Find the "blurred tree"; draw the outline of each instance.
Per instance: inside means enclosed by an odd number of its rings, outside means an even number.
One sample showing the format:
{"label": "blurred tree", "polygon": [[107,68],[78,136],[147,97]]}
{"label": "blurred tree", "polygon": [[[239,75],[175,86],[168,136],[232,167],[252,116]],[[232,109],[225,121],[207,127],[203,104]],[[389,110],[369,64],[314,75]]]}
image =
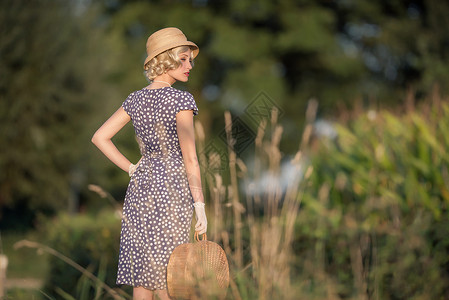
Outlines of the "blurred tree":
{"label": "blurred tree", "polygon": [[[2,150],[0,157],[0,219],[2,228],[14,226],[29,225],[37,211],[51,212],[58,209],[77,209],[78,201],[87,173],[88,154],[86,146],[92,133],[92,117],[105,102],[110,92],[102,87],[103,77],[110,67],[108,61],[111,57],[107,52],[107,44],[99,30],[90,26],[95,18],[76,2],[11,0],[1,1],[0,16],[0,79],[0,126],[1,130],[0,139]],[[104,94],[99,97],[99,90]]]}
{"label": "blurred tree", "polygon": [[449,3],[445,1],[428,0],[362,1],[347,0],[335,2],[335,10],[338,17],[339,30],[341,43],[348,53],[359,56],[370,71],[363,78],[364,93],[381,98],[384,102],[398,99],[398,92],[403,92],[405,88],[412,87],[417,90],[419,96],[423,97],[430,94],[434,85],[438,85],[442,87],[445,93],[449,92],[445,84],[449,79],[449,66],[448,62],[449,44],[449,21],[447,17],[449,10]]}
{"label": "blurred tree", "polygon": [[[195,75],[205,87],[211,85],[218,86],[222,104],[240,111],[262,88],[288,109],[292,102],[303,103],[310,97],[319,97],[325,111],[333,110],[335,101],[352,102],[356,96],[372,96],[390,101],[397,98],[396,92],[411,85],[427,94],[434,84],[446,82],[449,75],[447,60],[449,32],[449,22],[446,17],[449,10],[449,4],[433,0],[357,1],[353,0],[331,1],[326,0],[318,1],[307,0],[287,1],[252,0],[208,1],[145,1],[103,1],[112,27],[121,31],[126,39],[139,42],[128,46],[140,50],[136,57],[144,58],[141,43],[154,30],[167,26],[179,26],[194,40],[202,46],[202,56],[197,59],[207,66]],[[214,98],[206,93],[205,98]]]}

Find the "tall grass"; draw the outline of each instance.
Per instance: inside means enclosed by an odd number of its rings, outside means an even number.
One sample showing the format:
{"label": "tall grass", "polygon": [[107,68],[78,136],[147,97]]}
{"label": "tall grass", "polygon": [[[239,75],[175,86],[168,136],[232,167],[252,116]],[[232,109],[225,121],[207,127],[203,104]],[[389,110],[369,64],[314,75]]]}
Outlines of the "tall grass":
{"label": "tall grass", "polygon": [[[232,135],[232,119],[229,112],[225,112],[228,157],[229,165],[222,168],[212,168],[225,171],[205,172],[206,182],[209,193],[208,198],[212,205],[209,215],[213,228],[212,239],[223,244],[231,265],[231,286],[230,299],[297,299],[295,284],[291,283],[291,265],[293,260],[292,245],[294,238],[294,229],[301,199],[301,181],[303,177],[303,149],[308,147],[312,123],[316,113],[317,103],[312,101],[308,109],[308,121],[300,149],[289,163],[294,170],[286,189],[282,188],[281,175],[281,153],[279,147],[283,129],[277,122],[277,111],[273,110],[270,120],[263,120],[258,129],[255,144],[254,166],[252,170],[238,157],[234,149],[235,139]],[[197,122],[196,127],[200,147],[198,152],[202,154],[200,158],[203,166],[215,165],[219,155],[213,152],[207,158],[201,148],[204,144],[202,128],[201,124]],[[271,179],[262,189],[260,186],[262,175]],[[223,185],[223,177],[229,178],[229,185]],[[312,167],[306,172],[306,179],[311,175]]]}

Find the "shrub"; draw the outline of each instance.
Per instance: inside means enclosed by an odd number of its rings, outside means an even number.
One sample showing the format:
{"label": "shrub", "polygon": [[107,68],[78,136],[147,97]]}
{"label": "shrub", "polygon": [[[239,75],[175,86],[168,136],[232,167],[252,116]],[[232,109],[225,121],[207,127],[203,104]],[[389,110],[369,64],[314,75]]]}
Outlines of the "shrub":
{"label": "shrub", "polygon": [[[119,246],[120,224],[120,219],[115,211],[105,210],[94,217],[87,215],[80,215],[70,216],[66,214],[61,214],[56,218],[47,222],[45,225],[46,244],[57,251],[66,256],[96,276],[106,284],[111,287],[115,287]],[[78,299],[98,299],[100,291],[95,283],[85,277],[77,270],[59,258],[52,255],[49,261],[49,274],[46,280],[45,289],[50,295],[60,295],[58,296],[70,295]]]}

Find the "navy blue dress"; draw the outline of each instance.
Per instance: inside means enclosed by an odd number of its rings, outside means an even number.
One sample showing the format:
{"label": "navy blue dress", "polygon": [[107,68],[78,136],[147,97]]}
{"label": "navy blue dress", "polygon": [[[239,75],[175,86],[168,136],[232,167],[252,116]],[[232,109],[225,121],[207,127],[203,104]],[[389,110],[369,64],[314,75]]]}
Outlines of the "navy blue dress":
{"label": "navy blue dress", "polygon": [[190,93],[170,87],[165,87],[158,89],[144,89],[131,93],[124,102],[122,106],[131,118],[143,157],[131,179],[127,190],[124,203],[120,243],[120,252],[117,279],[117,284],[124,284],[136,287],[141,286],[151,290],[160,289],[166,289],[166,271],[169,258],[175,247],[188,242],[193,210],[193,200],[189,187],[176,128],[176,114],[182,110],[193,110],[194,115],[199,114],[194,98]]}

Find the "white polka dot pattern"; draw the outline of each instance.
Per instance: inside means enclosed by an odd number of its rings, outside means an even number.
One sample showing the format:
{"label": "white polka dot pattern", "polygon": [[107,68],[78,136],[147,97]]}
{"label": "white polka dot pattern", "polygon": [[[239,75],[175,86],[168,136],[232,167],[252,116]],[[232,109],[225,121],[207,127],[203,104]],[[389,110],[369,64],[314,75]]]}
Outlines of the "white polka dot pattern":
{"label": "white polka dot pattern", "polygon": [[194,116],[199,112],[193,97],[190,93],[178,90],[171,87],[164,88],[151,90],[145,88],[129,95],[122,105],[124,109],[130,116],[141,147],[143,158],[132,176],[126,193],[123,211],[117,284],[124,284],[136,287],[141,286],[151,290],[160,289],[166,289],[166,270],[169,258],[175,247],[188,241],[193,209],[193,201],[188,183],[176,129],[176,113],[182,110],[193,110]]}

